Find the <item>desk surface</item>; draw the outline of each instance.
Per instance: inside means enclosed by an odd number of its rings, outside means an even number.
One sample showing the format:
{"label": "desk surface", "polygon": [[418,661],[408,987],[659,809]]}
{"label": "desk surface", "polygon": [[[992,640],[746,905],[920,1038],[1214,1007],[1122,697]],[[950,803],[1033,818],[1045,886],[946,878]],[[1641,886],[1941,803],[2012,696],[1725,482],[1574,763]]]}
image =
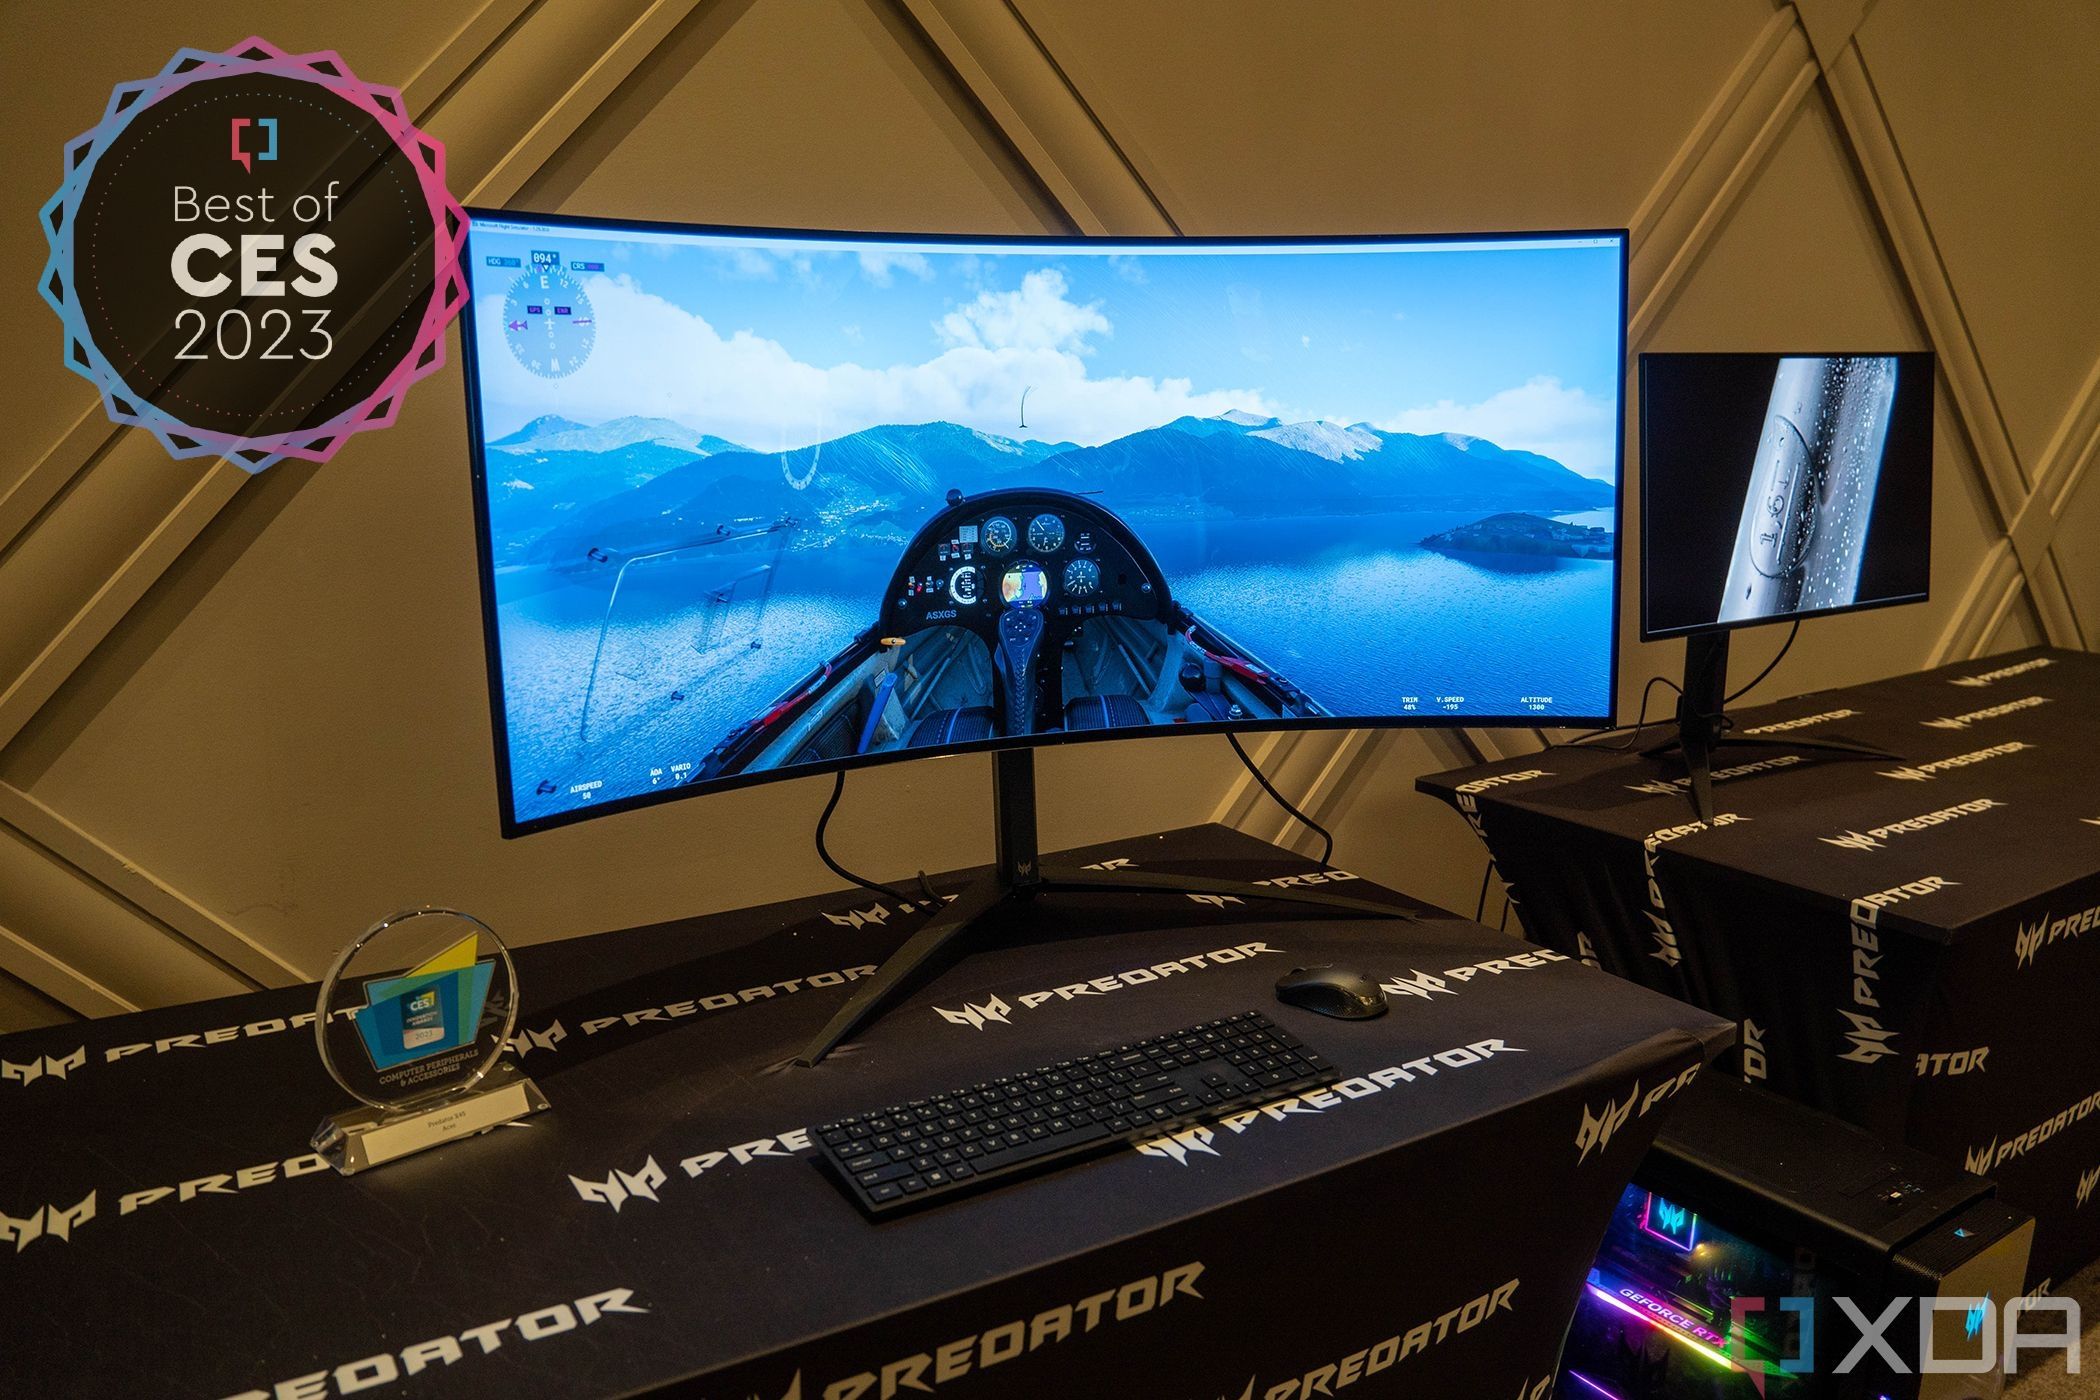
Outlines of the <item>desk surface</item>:
{"label": "desk surface", "polygon": [[[2078,779],[2100,748],[2100,656],[2039,648],[1730,712],[1737,733],[1770,739],[1817,738],[1866,743],[1900,756],[1895,761],[1833,757],[1804,750],[1719,749],[1714,758],[1716,825],[1701,831],[1684,792],[1682,760],[1615,751],[1625,737],[1560,748],[1422,778],[1417,786],[1456,805],[1462,794],[1476,806],[1659,845],[1658,862],[1677,862],[1810,897],[1832,907],[1930,875],[1945,880],[1929,900],[1891,902],[1881,925],[1943,943],[2100,869],[2100,793]],[[1669,737],[1664,727],[1650,726],[1632,748]]]}
{"label": "desk surface", "polygon": [[[1020,911],[1011,945],[958,964],[815,1071],[785,1069],[786,1058],[920,917],[872,897],[832,896],[519,951],[526,1007],[516,1045],[554,1107],[525,1123],[346,1180],[305,1156],[315,1122],[343,1103],[294,1017],[312,1007],[310,988],[263,993],[1,1038],[0,1203],[14,1247],[0,1254],[0,1394],[241,1394],[380,1354],[394,1357],[348,1380],[423,1363],[374,1394],[609,1395],[724,1369],[1277,1192],[1392,1152],[1445,1153],[1438,1175],[1466,1172],[1491,1152],[1542,1182],[1605,1159],[1622,1184],[1656,1124],[1600,1131],[1591,1112],[1705,1061],[1733,1036],[1725,1022],[1441,913],[1414,924],[1353,921],[1172,897],[1065,897]],[[1319,1110],[1259,1115],[1186,1150],[1128,1151],[879,1226],[867,1224],[809,1161],[803,1126],[1245,1009],[1262,1009],[1328,1055],[1358,1087]],[[1218,827],[1076,852],[1075,858],[1256,880],[1308,869],[1302,860]],[[1274,1003],[1272,980],[1288,967],[1334,960],[1413,987],[1375,1022],[1337,1022]],[[1512,1213],[1510,1249],[1547,1205]],[[999,1016],[943,1018],[998,999]],[[1201,1296],[1231,1293],[1219,1264]],[[326,1376],[288,1394],[335,1394]]]}

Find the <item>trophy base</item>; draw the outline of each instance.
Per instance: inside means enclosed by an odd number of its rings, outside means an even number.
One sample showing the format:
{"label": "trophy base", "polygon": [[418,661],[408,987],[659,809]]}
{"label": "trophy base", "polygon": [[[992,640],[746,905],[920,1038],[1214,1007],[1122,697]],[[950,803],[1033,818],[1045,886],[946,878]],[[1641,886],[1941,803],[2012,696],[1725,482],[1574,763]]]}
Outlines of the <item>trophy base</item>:
{"label": "trophy base", "polygon": [[311,1142],[315,1150],[342,1175],[354,1174],[442,1144],[474,1136],[550,1107],[536,1083],[511,1064],[501,1063],[472,1090],[425,1107],[402,1110],[362,1107],[332,1115],[317,1129]]}

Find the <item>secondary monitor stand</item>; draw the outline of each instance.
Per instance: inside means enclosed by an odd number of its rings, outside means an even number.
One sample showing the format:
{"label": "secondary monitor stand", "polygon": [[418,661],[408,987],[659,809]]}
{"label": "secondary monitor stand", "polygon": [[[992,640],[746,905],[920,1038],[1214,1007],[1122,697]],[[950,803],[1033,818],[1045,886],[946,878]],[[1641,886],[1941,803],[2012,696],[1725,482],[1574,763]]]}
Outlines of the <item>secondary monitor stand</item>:
{"label": "secondary monitor stand", "polygon": [[1640,752],[1642,757],[1657,758],[1681,750],[1689,778],[1689,797],[1700,822],[1714,821],[1712,754],[1716,748],[1755,748],[1811,751],[1847,757],[1890,760],[1898,757],[1882,749],[1843,741],[1796,738],[1772,738],[1731,734],[1724,714],[1730,632],[1717,630],[1687,637],[1684,679],[1676,710],[1677,736]]}
{"label": "secondary monitor stand", "polygon": [[1192,876],[1127,870],[1071,872],[1045,876],[1039,865],[1033,751],[1013,748],[994,753],[995,864],[991,875],[963,889],[867,978],[795,1060],[798,1066],[813,1067],[857,1028],[880,1013],[917,971],[939,952],[957,944],[960,956],[1001,939],[1000,917],[1006,904],[1046,895],[1137,892],[1263,900],[1332,909],[1358,916],[1416,919],[1415,912],[1390,905],[1325,893]]}

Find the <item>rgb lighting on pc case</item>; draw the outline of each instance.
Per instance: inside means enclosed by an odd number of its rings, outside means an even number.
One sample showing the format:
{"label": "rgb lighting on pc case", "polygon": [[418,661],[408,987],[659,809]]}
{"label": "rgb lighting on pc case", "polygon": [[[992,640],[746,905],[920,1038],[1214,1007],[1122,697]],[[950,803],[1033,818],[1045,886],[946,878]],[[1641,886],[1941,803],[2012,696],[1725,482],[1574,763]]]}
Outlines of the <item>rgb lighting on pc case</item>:
{"label": "rgb lighting on pc case", "polygon": [[799,1058],[813,1065],[940,946],[984,925],[1008,897],[1109,888],[1301,903],[1395,918],[1407,910],[1330,894],[1123,870],[1045,878],[1035,848],[1032,749],[1045,744],[1142,735],[1375,725],[1609,724],[1613,711],[1627,242],[1623,232],[1285,240],[937,238],[670,226],[475,211],[468,245],[474,304],[463,321],[485,624],[505,835],[768,779],[979,749],[994,752],[995,875],[920,927]]}

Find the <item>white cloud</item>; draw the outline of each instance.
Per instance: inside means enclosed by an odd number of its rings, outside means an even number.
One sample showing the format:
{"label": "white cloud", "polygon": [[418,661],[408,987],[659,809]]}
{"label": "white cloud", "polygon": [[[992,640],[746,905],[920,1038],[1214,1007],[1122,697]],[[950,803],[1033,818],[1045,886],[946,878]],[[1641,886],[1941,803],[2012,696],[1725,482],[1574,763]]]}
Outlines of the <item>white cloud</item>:
{"label": "white cloud", "polygon": [[1537,376],[1518,386],[1500,391],[1476,404],[1462,405],[1448,399],[1407,410],[1375,425],[1388,431],[1421,434],[1455,432],[1488,439],[1502,447],[1540,453],[1586,475],[1608,480],[1613,470],[1616,438],[1615,405],[1577,388],[1565,387],[1557,377]]}
{"label": "white cloud", "polygon": [[1028,437],[1096,444],[1185,415],[1211,416],[1236,408],[1268,417],[1281,411],[1255,389],[1196,390],[1188,378],[1088,377],[1085,338],[1112,333],[1098,305],[1079,306],[1066,298],[1064,278],[1052,268],[1030,272],[1016,291],[988,291],[942,318],[936,328],[948,343],[924,363],[871,367],[849,362],[820,367],[799,361],[777,342],[743,331],[725,336],[702,317],[642,290],[629,276],[594,275],[585,281],[599,331],[592,354],[574,374],[552,381],[529,373],[505,348],[500,293],[484,294],[474,305],[485,401],[492,434],[500,435],[539,414],[556,413],[591,424],[626,415],[667,417],[761,450],[785,450],[882,424],[944,420],[1004,435],[1018,435],[1020,393],[1028,388]]}
{"label": "white cloud", "polygon": [[971,302],[943,316],[934,326],[947,345],[998,350],[1057,350],[1080,354],[1091,353],[1084,341],[1087,336],[1112,334],[1112,325],[1095,302],[1082,306],[1069,300],[1064,275],[1053,267],[1027,272],[1018,291],[983,291]]}
{"label": "white cloud", "polygon": [[882,249],[871,249],[858,253],[859,266],[869,281],[875,285],[887,287],[892,284],[894,271],[903,270],[923,282],[931,280],[934,275],[932,267],[923,254],[908,251],[899,252]]}
{"label": "white cloud", "polygon": [[1311,343],[1310,336],[1302,333],[1300,337],[1301,348],[1309,348]]}

